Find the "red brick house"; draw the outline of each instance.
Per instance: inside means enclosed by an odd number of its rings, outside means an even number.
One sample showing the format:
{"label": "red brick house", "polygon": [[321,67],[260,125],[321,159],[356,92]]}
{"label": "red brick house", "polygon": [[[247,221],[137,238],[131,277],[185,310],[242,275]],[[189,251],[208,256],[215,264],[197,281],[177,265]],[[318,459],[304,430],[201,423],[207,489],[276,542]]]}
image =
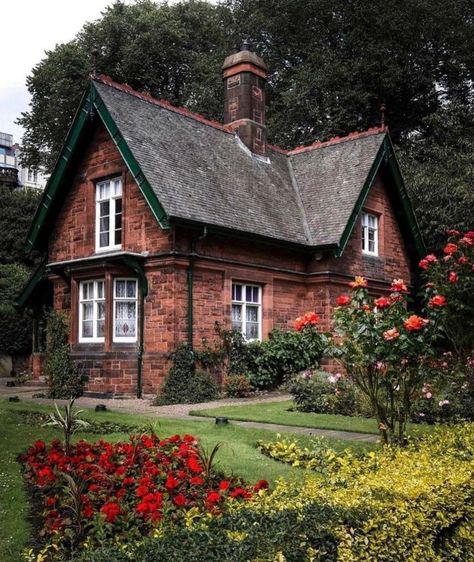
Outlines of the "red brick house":
{"label": "red brick house", "polygon": [[[213,338],[215,321],[242,331],[250,339],[263,339],[273,327],[290,328],[296,316],[315,309],[328,329],[334,300],[356,273],[366,276],[374,293],[383,293],[395,276],[410,281],[423,244],[387,131],[382,127],[287,151],[267,143],[265,124],[265,64],[256,54],[244,49],[224,61],[225,122],[220,124],[135,91],[104,76],[92,77],[29,232],[26,249],[43,251],[47,258],[25,289],[19,301],[38,310],[47,302],[70,317],[72,355],[89,371],[89,392],[127,394],[156,391],[166,374],[169,354],[184,340],[198,346],[202,337]],[[37,373],[41,354],[35,353],[33,359]]]}

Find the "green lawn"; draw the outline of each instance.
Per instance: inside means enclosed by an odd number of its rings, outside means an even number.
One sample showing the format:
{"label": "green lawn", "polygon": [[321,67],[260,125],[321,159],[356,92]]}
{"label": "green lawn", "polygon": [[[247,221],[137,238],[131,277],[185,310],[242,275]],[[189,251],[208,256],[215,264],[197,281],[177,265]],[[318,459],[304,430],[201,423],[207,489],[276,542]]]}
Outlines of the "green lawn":
{"label": "green lawn", "polygon": [[[59,432],[53,428],[26,422],[17,411],[47,412],[53,409],[27,402],[13,403],[0,400],[0,522],[0,562],[19,562],[21,550],[27,545],[30,538],[30,530],[27,522],[28,506],[20,467],[16,457],[26,450],[29,445],[39,438],[48,441],[60,437]],[[156,433],[161,436],[189,433],[199,437],[204,447],[210,448],[218,442],[223,444],[218,454],[218,468],[228,474],[232,473],[243,477],[250,482],[264,478],[273,483],[277,477],[300,478],[303,473],[300,469],[295,469],[261,455],[255,446],[257,440],[275,440],[275,433],[267,430],[245,429],[231,424],[227,426],[217,426],[212,422],[204,422],[196,420],[153,419],[152,421],[157,424]],[[146,416],[108,412],[99,414],[89,410],[82,415],[83,419],[91,420],[95,419],[129,425],[143,425],[151,420]],[[128,433],[114,433],[109,435],[86,434],[77,434],[76,439],[82,438],[93,441],[103,438],[110,441],[124,440],[128,439]],[[349,447],[360,450],[374,448],[372,444],[344,441],[331,441],[331,446],[339,450]],[[311,439],[298,436],[298,441],[303,445],[308,445]],[[295,438],[294,434],[288,433],[286,437]]]}
{"label": "green lawn", "polygon": [[[374,434],[378,433],[376,420],[368,418],[337,415],[321,414],[290,411],[293,406],[293,401],[285,401],[233,406],[227,406],[210,409],[192,411],[191,415],[212,417],[223,416],[236,420],[274,423],[282,425],[355,432]],[[425,432],[429,426],[411,425],[409,429],[412,433]]]}

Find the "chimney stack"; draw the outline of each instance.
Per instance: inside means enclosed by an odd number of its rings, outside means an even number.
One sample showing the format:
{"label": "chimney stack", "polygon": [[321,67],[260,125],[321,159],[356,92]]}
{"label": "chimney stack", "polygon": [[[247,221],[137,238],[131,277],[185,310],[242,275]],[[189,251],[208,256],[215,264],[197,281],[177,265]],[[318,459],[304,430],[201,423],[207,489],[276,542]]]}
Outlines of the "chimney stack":
{"label": "chimney stack", "polygon": [[245,41],[240,50],[228,56],[225,60],[222,68],[225,93],[224,94],[225,103],[224,110],[224,124],[228,125],[237,133],[244,144],[254,153],[261,156],[266,156],[265,98],[265,86],[267,74],[267,67],[261,58],[249,50],[249,44]]}

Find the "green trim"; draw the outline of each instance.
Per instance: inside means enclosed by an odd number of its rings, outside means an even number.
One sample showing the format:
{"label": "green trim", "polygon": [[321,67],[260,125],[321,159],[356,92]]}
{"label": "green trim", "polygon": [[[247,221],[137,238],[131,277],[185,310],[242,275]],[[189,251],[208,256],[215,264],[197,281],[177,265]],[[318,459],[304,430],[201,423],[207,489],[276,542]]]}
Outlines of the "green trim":
{"label": "green trim", "polygon": [[162,229],[166,230],[170,228],[169,218],[166,213],[119,130],[92,81],[88,87],[83,97],[59,157],[43,194],[41,201],[35,214],[23,250],[28,253],[37,247],[38,241],[50,214],[52,205],[57,196],[69,167],[71,159],[75,152],[85,130],[88,120],[93,118],[97,112],[112,138],[127,166],[145,198],[151,210]]}
{"label": "green trim", "polygon": [[165,211],[128,146],[106,106],[95,87],[94,90],[95,96],[93,104],[126,164],[134,179],[138,185],[156,219],[163,230],[170,229],[170,224],[169,219]]}
{"label": "green trim", "polygon": [[16,306],[20,308],[25,306],[29,298],[38,284],[45,278],[47,273],[46,266],[46,261],[44,260],[37,268],[28,281],[17,298],[16,301]]}
{"label": "green trim", "polygon": [[426,249],[424,245],[419,227],[414,214],[413,210],[394,151],[393,146],[388,135],[385,135],[384,139],[380,147],[350,216],[349,220],[342,234],[336,253],[336,257],[340,257],[344,251],[351,237],[370,190],[376,178],[382,163],[386,163],[392,176],[399,195],[404,213],[410,227],[417,251],[420,257],[426,254]]}

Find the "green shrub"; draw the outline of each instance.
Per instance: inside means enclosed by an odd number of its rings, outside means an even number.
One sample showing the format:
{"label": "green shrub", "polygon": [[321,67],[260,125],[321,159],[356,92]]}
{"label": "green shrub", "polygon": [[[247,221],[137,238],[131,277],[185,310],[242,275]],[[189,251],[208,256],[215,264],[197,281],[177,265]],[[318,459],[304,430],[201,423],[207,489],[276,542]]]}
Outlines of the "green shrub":
{"label": "green shrub", "polygon": [[75,398],[81,396],[84,390],[84,384],[86,379],[71,358],[68,340],[68,327],[65,317],[61,314],[53,311],[49,315],[47,321],[46,353],[46,357],[43,369],[43,374],[47,377],[49,384],[49,393],[51,398],[64,399]]}
{"label": "green shrub", "polygon": [[155,400],[155,405],[204,402],[218,398],[218,387],[215,381],[211,375],[205,372],[196,370],[196,358],[195,354],[188,344],[181,344],[172,355],[172,360],[173,364]]}
{"label": "green shrub", "polygon": [[251,392],[252,388],[250,380],[247,376],[243,375],[232,375],[225,376],[223,387],[224,385],[224,390],[227,396],[231,397],[240,398],[248,396]]}
{"label": "green shrub", "polygon": [[293,395],[295,406],[298,411],[328,414],[355,415],[358,411],[355,386],[343,378],[339,375],[333,375],[321,372],[315,372],[307,371],[301,375],[298,375],[292,378],[286,385],[287,390]]}
{"label": "green shrub", "polygon": [[174,532],[162,531],[156,539],[146,539],[139,545],[122,545],[85,554],[80,562],[154,562],[158,560],[185,560],[189,562],[249,562],[376,562],[465,562],[473,560],[474,546],[473,520],[474,516],[474,423],[436,431],[434,435],[403,448],[385,447],[362,458],[345,453],[334,459],[325,473],[310,475],[288,482],[281,480],[273,492],[259,497],[257,501],[236,505],[233,512],[213,520],[197,519],[187,528]]}

